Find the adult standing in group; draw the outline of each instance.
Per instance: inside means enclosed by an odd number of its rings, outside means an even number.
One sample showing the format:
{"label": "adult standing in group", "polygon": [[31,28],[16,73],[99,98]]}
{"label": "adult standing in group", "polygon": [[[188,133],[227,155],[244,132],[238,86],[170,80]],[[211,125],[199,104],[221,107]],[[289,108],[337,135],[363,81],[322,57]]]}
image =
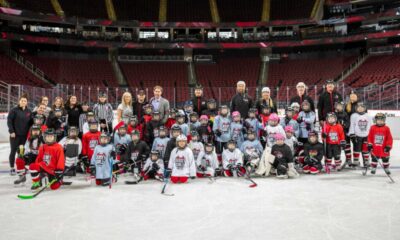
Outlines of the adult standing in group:
{"label": "adult standing in group", "polygon": [[117,108],[117,123],[119,123],[122,121],[127,124],[129,123],[130,117],[133,115],[132,100],[133,102],[131,93],[127,92],[125,92],[122,96],[121,102]]}
{"label": "adult standing in group", "polygon": [[256,107],[258,111],[258,113],[261,113],[262,111],[262,107],[265,106],[269,106],[271,114],[272,113],[276,113],[277,111],[277,107],[276,103],[271,97],[271,92],[269,87],[263,87],[261,93],[261,97],[256,103]]}
{"label": "adult standing in group", "polygon": [[166,99],[162,97],[163,89],[162,87],[157,85],[157,86],[154,87],[153,90],[154,97],[151,98],[149,102],[153,107],[153,110],[160,113],[160,118],[162,123],[165,124],[168,118],[169,111],[170,107],[169,101]]}
{"label": "adult standing in group", "polygon": [[356,107],[358,102],[358,98],[357,94],[353,91],[352,91],[349,96],[349,100],[346,105],[345,110],[349,116],[349,118],[350,118],[352,114],[356,111]]}
{"label": "adult standing in group", "polygon": [[76,96],[75,95],[71,95],[68,99],[65,105],[65,110],[67,114],[67,126],[69,127],[74,126],[78,128],[79,128],[79,118],[82,111],[81,105],[79,104]]}
{"label": "adult standing in group", "polygon": [[136,101],[134,101],[133,106],[133,114],[136,115],[140,122],[141,121],[142,121],[144,113],[144,111],[143,107],[147,104],[148,104],[145,91],[143,89],[139,89],[136,95]]}
{"label": "adult standing in group", "polygon": [[310,103],[310,107],[311,111],[315,111],[315,108],[314,101],[311,97],[307,95],[306,91],[308,88],[305,84],[304,82],[299,82],[296,86],[297,95],[291,98],[290,101],[290,105],[295,102],[299,103],[300,107],[305,99],[306,100]]}
{"label": "adult standing in group", "polygon": [[253,101],[248,95],[246,92],[246,85],[244,81],[241,80],[237,82],[237,86],[236,91],[237,91],[236,95],[233,96],[230,107],[231,112],[238,111],[241,115],[242,118],[245,119],[248,117],[248,113],[249,109],[253,107]]}
{"label": "adult standing in group", "polygon": [[40,99],[39,103],[33,110],[33,112],[36,112],[38,108],[41,104],[45,105],[45,110],[43,114],[46,118],[50,115],[49,114],[52,109],[48,106],[49,102],[49,100],[47,96],[42,96]]}
{"label": "adult standing in group", "polygon": [[107,93],[103,92],[100,92],[98,97],[98,101],[99,102],[94,105],[93,110],[96,120],[99,122],[102,120],[106,122],[109,135],[110,133],[111,135],[113,128],[112,129],[113,124],[114,114],[112,105],[108,102],[108,98]]}
{"label": "adult standing in group", "polygon": [[333,80],[329,78],[326,82],[326,91],[324,91],[319,97],[318,106],[318,116],[322,126],[328,113],[333,112],[335,112],[335,103],[341,102],[342,101],[342,97],[339,93],[335,91],[335,84]]}
{"label": "adult standing in group", "polygon": [[191,101],[192,101],[193,105],[193,111],[195,112],[200,116],[202,112],[203,111],[207,109],[207,105],[206,101],[203,96],[203,88],[201,84],[197,84],[194,89],[194,96]]}
{"label": "adult standing in group", "polygon": [[26,95],[24,95],[19,98],[18,106],[14,107],[9,113],[7,119],[8,130],[10,135],[10,156],[9,154],[10,174],[15,176],[15,170],[14,166],[15,162],[15,156],[17,152],[20,145],[24,145],[26,141],[29,130],[32,123],[31,118],[31,111],[28,107],[28,100]]}

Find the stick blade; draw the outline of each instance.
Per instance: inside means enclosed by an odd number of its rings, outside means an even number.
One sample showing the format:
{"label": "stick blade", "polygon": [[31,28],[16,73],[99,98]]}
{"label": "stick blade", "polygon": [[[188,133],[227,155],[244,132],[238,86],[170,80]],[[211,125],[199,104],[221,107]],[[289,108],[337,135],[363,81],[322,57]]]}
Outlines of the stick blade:
{"label": "stick blade", "polygon": [[27,199],[32,199],[36,196],[34,195],[18,195],[17,197],[20,199],[26,200]]}
{"label": "stick blade", "polygon": [[254,188],[258,186],[257,184],[253,184],[249,185],[250,188]]}

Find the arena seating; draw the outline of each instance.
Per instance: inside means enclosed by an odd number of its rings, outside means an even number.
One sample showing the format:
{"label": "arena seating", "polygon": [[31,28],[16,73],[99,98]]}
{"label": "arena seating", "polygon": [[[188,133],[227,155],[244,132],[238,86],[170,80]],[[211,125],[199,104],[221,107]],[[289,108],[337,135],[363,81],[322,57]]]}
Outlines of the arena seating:
{"label": "arena seating", "polygon": [[51,14],[55,14],[55,12],[52,5],[51,4],[50,0],[34,0],[36,1],[31,0],[27,1],[28,0],[8,0],[8,1],[11,6],[11,7],[19,9],[27,9],[31,11],[45,14],[49,13]]}
{"label": "arena seating", "polygon": [[100,86],[119,86],[110,62],[106,60],[88,60],[66,59],[48,58],[25,55],[24,57],[30,61],[36,66],[40,68],[49,78],[60,84],[67,84]]}
{"label": "arena seating", "polygon": [[311,13],[315,0],[295,0],[297,1],[289,0],[271,0],[270,20],[277,20],[300,19],[306,19],[310,18]]}
{"label": "arena seating", "polygon": [[33,86],[44,87],[48,87],[49,85],[45,83],[30,72],[22,66],[7,56],[1,54],[0,57],[0,69],[2,69],[0,72],[0,80],[11,84],[20,84]]}
{"label": "arena seating", "polygon": [[128,20],[149,21],[158,21],[159,9],[159,0],[114,0],[113,2],[116,13],[118,20]]}
{"label": "arena seating", "polygon": [[94,0],[59,0],[61,6],[66,16],[70,16],[82,17],[90,19],[94,19],[98,18],[103,19],[107,19],[108,17],[106,8],[105,3],[104,1]]}
{"label": "arena seating", "polygon": [[180,22],[184,21],[197,22],[212,22],[211,16],[209,2],[208,0],[168,0],[167,18],[168,22]]}
{"label": "arena seating", "polygon": [[372,83],[383,84],[388,81],[394,78],[400,78],[400,55],[391,55],[387,56],[369,56],[367,60],[360,66],[349,76],[345,80],[345,82],[353,87],[360,87],[368,85]]}
{"label": "arena seating", "polygon": [[217,4],[221,22],[227,22],[250,21],[260,21],[261,17],[263,1],[261,0],[245,0],[247,1],[239,0],[217,0]]}

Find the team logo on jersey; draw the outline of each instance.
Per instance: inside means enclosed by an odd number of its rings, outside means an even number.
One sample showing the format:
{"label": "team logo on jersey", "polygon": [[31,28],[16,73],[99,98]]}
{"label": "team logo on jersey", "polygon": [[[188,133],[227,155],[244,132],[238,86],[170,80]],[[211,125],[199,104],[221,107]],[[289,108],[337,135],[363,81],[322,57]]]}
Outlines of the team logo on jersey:
{"label": "team logo on jersey", "polygon": [[379,145],[383,145],[384,140],[384,136],[379,134],[376,134],[374,138],[374,144]]}
{"label": "team logo on jersey", "polygon": [[155,149],[160,152],[164,152],[164,150],[166,146],[163,144],[158,143],[157,145],[156,143]]}
{"label": "team logo on jersey", "polygon": [[44,161],[46,165],[50,165],[49,164],[51,160],[51,155],[47,153],[45,153],[43,157],[43,161]]}
{"label": "team logo on jersey", "polygon": [[106,158],[106,154],[104,153],[98,153],[95,158],[96,162],[96,165],[102,166],[105,162]]}
{"label": "team logo on jersey", "polygon": [[153,130],[153,133],[155,138],[158,137],[159,137],[159,129],[157,128]]}
{"label": "team logo on jersey", "polygon": [[131,153],[131,160],[136,161],[138,157],[139,154],[138,151],[135,151]]}
{"label": "team logo on jersey", "polygon": [[208,140],[209,136],[206,134],[202,134],[202,138],[203,142],[208,142]]}
{"label": "team logo on jersey", "polygon": [[178,155],[177,157],[176,155],[175,162],[175,167],[180,170],[182,170],[184,168],[185,162],[185,157],[183,156]]}
{"label": "team logo on jersey", "polygon": [[90,149],[94,150],[94,149],[97,145],[98,144],[98,140],[97,139],[93,139],[89,141],[89,145]]}
{"label": "team logo on jersey", "polygon": [[364,119],[360,119],[357,124],[360,130],[360,131],[365,132],[367,131],[368,121],[369,120]]}
{"label": "team logo on jersey", "polygon": [[318,155],[318,151],[313,149],[311,150],[309,150],[309,155],[312,157],[314,157]]}
{"label": "team logo on jersey", "polygon": [[229,131],[230,123],[228,122],[224,122],[222,123],[222,127],[221,131],[225,132]]}
{"label": "team logo on jersey", "polygon": [[228,163],[229,161],[229,164],[235,165],[237,160],[235,159],[229,159]]}
{"label": "team logo on jersey", "polygon": [[330,140],[336,142],[334,141],[338,141],[338,136],[337,132],[329,132],[329,136]]}
{"label": "team logo on jersey", "polygon": [[280,151],[275,151],[273,155],[277,158],[279,158],[277,159],[283,158],[283,153]]}

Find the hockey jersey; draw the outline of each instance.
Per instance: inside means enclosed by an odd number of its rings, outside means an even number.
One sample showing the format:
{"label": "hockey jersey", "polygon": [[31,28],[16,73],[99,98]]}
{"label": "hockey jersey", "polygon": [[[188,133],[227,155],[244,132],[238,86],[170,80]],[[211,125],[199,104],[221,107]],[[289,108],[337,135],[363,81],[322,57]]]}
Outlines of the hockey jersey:
{"label": "hockey jersey", "polygon": [[288,145],[284,144],[280,146],[276,144],[272,146],[271,150],[271,154],[275,156],[275,160],[282,164],[285,164],[293,162],[293,155]]}
{"label": "hockey jersey", "polygon": [[281,127],[282,126],[284,129],[287,126],[292,126],[294,131],[294,135],[297,137],[295,138],[299,137],[300,133],[300,128],[298,123],[294,118],[290,119],[286,117],[285,117],[280,120]]}
{"label": "hockey jersey", "polygon": [[114,148],[113,148],[112,144],[107,144],[106,146],[98,145],[95,147],[91,160],[90,164],[95,166],[96,168],[96,179],[107,179],[111,178],[111,173],[114,162],[114,158],[113,160],[110,155]]}
{"label": "hockey jersey", "polygon": [[82,155],[88,156],[89,159],[91,159],[93,152],[95,148],[99,142],[99,140],[101,133],[102,132],[98,131],[94,133],[90,132],[88,132],[82,136]]}
{"label": "hockey jersey", "polygon": [[59,143],[63,148],[65,152],[65,165],[68,167],[72,166],[76,164],[78,160],[78,156],[81,154],[82,150],[82,143],[80,139],[78,138],[75,139],[73,138],[64,137]]}
{"label": "hockey jersey", "polygon": [[367,114],[364,114],[360,115],[360,114],[356,112],[351,115],[349,134],[350,135],[354,134],[358,137],[367,137],[369,133],[371,127],[373,123],[372,117]]}
{"label": "hockey jersey", "polygon": [[30,155],[28,154],[38,155],[40,146],[43,142],[41,137],[38,137],[34,139],[31,138],[26,141],[24,147],[24,155]]}
{"label": "hockey jersey", "polygon": [[206,169],[205,174],[209,174],[212,176],[216,175],[215,174],[215,169],[217,169],[219,165],[219,164],[216,153],[214,152],[211,153],[201,152],[198,157],[196,161],[196,164],[199,168],[199,166],[204,166]]}
{"label": "hockey jersey", "polygon": [[263,128],[263,126],[261,122],[256,118],[247,118],[244,122],[243,124],[246,129],[248,130],[252,130],[256,132],[256,138],[259,139],[260,135],[260,130],[264,129]]}
{"label": "hockey jersey", "polygon": [[203,143],[212,143],[214,139],[213,132],[210,126],[206,125],[204,126],[202,125],[197,128],[198,135],[199,133],[200,138]]}
{"label": "hockey jersey", "polygon": [[263,153],[263,148],[260,142],[261,141],[255,140],[251,141],[247,140],[243,142],[240,149],[244,154],[250,156],[248,157],[253,157],[257,156],[258,158],[261,157],[262,151]]}
{"label": "hockey jersey", "polygon": [[223,142],[228,142],[230,139],[230,127],[231,121],[228,117],[224,117],[220,115],[219,115],[215,117],[213,125],[213,129],[214,133],[216,133],[218,129],[221,133],[221,136],[214,135],[216,136],[216,141]]}
{"label": "hockey jersey", "polygon": [[44,144],[40,146],[38,155],[35,162],[43,169],[48,173],[52,175],[55,175],[54,171],[57,170],[63,171],[65,167],[64,152],[64,150],[60,144],[56,143],[51,145]]}
{"label": "hockey jersey", "polygon": [[298,142],[298,141],[296,137],[292,136],[291,138],[286,137],[285,140],[285,144],[288,145],[292,152],[292,154],[295,154],[295,147],[297,146]]}
{"label": "hockey jersey", "polygon": [[171,138],[166,137],[162,138],[158,137],[154,140],[151,151],[157,151],[159,152],[162,159],[163,159],[167,145],[167,144],[170,139]]}
{"label": "hockey jersey", "polygon": [[324,155],[324,147],[322,143],[318,142],[314,144],[308,143],[307,142],[304,146],[304,154],[305,158],[313,158],[319,161],[319,162],[323,160],[322,159]]}
{"label": "hockey jersey", "polygon": [[323,134],[324,132],[327,136],[326,139],[326,143],[329,144],[337,145],[342,143],[345,142],[345,136],[344,131],[341,125],[339,124],[329,125],[331,124],[325,124],[323,128]]}
{"label": "hockey jersey", "polygon": [[[181,129],[182,134],[186,136],[188,136],[190,132],[189,129],[189,127],[186,123],[180,124],[177,123],[172,126],[179,126]],[[170,134],[172,137],[172,132]]]}
{"label": "hockey jersey", "polygon": [[[153,161],[149,158],[147,158],[143,167],[143,172],[145,173],[149,172],[152,168],[154,162]],[[162,158],[159,158],[155,163],[158,165],[159,169],[157,170],[157,174],[164,174],[164,162]]]}
{"label": "hockey jersey", "polygon": [[204,152],[204,147],[203,143],[198,141],[194,142],[195,141],[191,141],[188,145],[188,147],[192,150],[195,161],[196,160],[201,152]]}
{"label": "hockey jersey", "polygon": [[239,122],[232,122],[230,127],[231,139],[235,141],[236,141],[237,146],[239,149],[244,141],[244,135],[243,133],[244,129],[243,124],[242,124]]}
{"label": "hockey jersey", "polygon": [[114,147],[120,144],[121,145],[127,145],[132,141],[130,135],[126,134],[122,136],[120,134],[116,133],[114,135],[114,142],[113,140]]}
{"label": "hockey jersey", "polygon": [[265,128],[265,132],[267,136],[266,142],[267,144],[267,146],[272,147],[275,143],[275,134],[279,133],[285,136],[286,134],[284,130],[281,125],[277,124],[279,125],[273,126],[267,125]]}
{"label": "hockey jersey", "polygon": [[391,132],[389,127],[385,125],[386,126],[381,126],[373,125],[370,130],[369,132],[368,139],[368,144],[372,144],[373,148],[372,152],[375,156],[380,157],[386,157],[390,155],[390,153],[386,152],[384,152],[384,148],[388,145],[391,149],[393,145],[393,140]]}
{"label": "hockey jersey", "polygon": [[297,119],[297,120],[299,123],[299,138],[308,138],[308,132],[312,130],[314,130],[314,124],[316,119],[316,115],[315,112],[311,111],[307,112],[301,111],[298,116]]}
{"label": "hockey jersey", "polygon": [[184,177],[182,176],[191,177],[195,177],[196,175],[196,167],[195,162],[192,151],[187,147],[184,149],[174,148],[171,153],[168,165],[168,168],[172,170],[171,176]]}
{"label": "hockey jersey", "polygon": [[232,152],[228,149],[224,149],[222,155],[222,159],[223,167],[225,170],[229,170],[229,167],[227,166],[231,165],[235,166],[239,165],[243,166],[243,155],[241,151],[237,148]]}

